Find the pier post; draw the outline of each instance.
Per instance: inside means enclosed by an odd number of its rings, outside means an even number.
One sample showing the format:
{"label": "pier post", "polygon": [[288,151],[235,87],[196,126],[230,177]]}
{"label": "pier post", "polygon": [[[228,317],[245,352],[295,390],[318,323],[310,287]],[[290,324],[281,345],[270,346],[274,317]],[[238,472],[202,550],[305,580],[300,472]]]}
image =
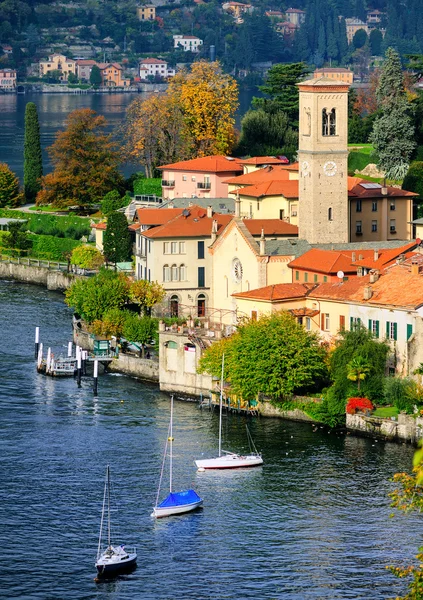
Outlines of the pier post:
{"label": "pier post", "polygon": [[82,372],[81,363],[81,350],[78,346],[77,361],[77,383],[79,388],[81,385],[81,370]]}
{"label": "pier post", "polygon": [[48,374],[50,370],[51,356],[51,348],[49,347],[47,352],[46,367],[46,374]]}
{"label": "pier post", "polygon": [[72,356],[73,344],[71,340],[69,343],[68,341],[68,358],[71,358]]}
{"label": "pier post", "polygon": [[98,394],[98,361],[96,358],[94,361],[94,379],[93,392],[96,397]]}
{"label": "pier post", "polygon": [[43,351],[43,345],[44,344],[40,343],[39,348],[38,357],[37,368],[40,369],[42,365]]}
{"label": "pier post", "polygon": [[84,350],[81,352],[82,364],[82,375],[86,375],[86,364],[88,352]]}
{"label": "pier post", "polygon": [[39,327],[36,327],[35,330],[35,356],[36,360],[38,358],[39,346]]}

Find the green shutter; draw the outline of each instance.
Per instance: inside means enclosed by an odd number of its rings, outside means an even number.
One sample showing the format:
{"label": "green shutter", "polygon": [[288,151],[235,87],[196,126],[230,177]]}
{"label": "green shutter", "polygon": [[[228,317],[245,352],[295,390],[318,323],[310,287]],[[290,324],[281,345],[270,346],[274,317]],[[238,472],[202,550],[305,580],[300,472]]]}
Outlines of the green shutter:
{"label": "green shutter", "polygon": [[354,327],[354,324],[353,317],[350,317],[350,331],[352,331]]}
{"label": "green shutter", "polygon": [[368,321],[368,329],[372,334],[372,321],[370,318]]}
{"label": "green shutter", "polygon": [[389,339],[390,337],[390,322],[386,322],[386,338]]}
{"label": "green shutter", "polygon": [[412,324],[407,324],[407,341],[409,340],[413,333],[413,328]]}
{"label": "green shutter", "polygon": [[394,323],[394,339],[396,342],[397,338],[397,323]]}
{"label": "green shutter", "polygon": [[379,338],[379,320],[376,320],[376,332],[375,334],[376,338]]}
{"label": "green shutter", "polygon": [[298,280],[299,280],[300,276],[299,278],[299,271],[296,271],[295,274],[295,279]]}

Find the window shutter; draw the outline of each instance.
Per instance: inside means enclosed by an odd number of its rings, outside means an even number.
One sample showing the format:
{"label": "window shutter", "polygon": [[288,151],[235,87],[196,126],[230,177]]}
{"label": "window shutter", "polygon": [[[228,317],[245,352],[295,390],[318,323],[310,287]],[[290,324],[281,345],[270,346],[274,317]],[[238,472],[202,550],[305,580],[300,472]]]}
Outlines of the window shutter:
{"label": "window shutter", "polygon": [[388,340],[390,337],[390,322],[386,322],[386,336]]}
{"label": "window shutter", "polygon": [[413,328],[412,324],[407,324],[407,341],[409,340],[412,335],[413,331]]}
{"label": "window shutter", "polygon": [[396,342],[397,338],[397,323],[394,323],[394,339]]}
{"label": "window shutter", "polygon": [[368,329],[371,333],[372,331],[372,321],[370,318],[368,321]]}
{"label": "window shutter", "polygon": [[376,320],[376,334],[375,334],[378,339],[379,337],[379,320]]}
{"label": "window shutter", "polygon": [[325,316],[323,312],[321,315],[321,330],[324,330],[325,320]]}
{"label": "window shutter", "polygon": [[353,317],[350,317],[350,331],[354,330],[353,329],[354,321],[353,322]]}

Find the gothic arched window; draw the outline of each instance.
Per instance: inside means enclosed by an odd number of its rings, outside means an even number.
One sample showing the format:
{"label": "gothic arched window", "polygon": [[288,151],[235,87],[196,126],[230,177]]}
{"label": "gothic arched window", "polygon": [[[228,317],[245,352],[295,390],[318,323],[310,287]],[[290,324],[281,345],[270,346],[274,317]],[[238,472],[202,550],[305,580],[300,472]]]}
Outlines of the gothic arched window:
{"label": "gothic arched window", "polygon": [[336,134],[336,111],[333,107],[329,115],[329,135],[331,136],[335,136]]}
{"label": "gothic arched window", "polygon": [[329,116],[325,107],[322,111],[322,135],[324,136],[328,136],[329,134]]}

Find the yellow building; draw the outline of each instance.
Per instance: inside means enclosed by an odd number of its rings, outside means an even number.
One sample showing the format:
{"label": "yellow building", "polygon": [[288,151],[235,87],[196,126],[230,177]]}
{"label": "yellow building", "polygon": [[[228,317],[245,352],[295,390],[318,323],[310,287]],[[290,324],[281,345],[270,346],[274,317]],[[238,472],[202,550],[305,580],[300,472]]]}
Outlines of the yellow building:
{"label": "yellow building", "polygon": [[137,16],[140,21],[150,21],[155,19],[156,17],[156,9],[154,5],[150,5],[148,4],[146,5],[138,6],[137,9]]}
{"label": "yellow building", "polygon": [[98,66],[101,72],[102,78],[102,85],[109,87],[126,87],[130,86],[130,79],[123,77],[123,68],[117,63],[99,63]]}
{"label": "yellow building", "polygon": [[42,61],[39,62],[39,71],[40,77],[42,77],[53,71],[58,71],[61,73],[60,77],[60,81],[66,82],[70,73],[76,75],[77,64],[75,60],[68,58],[64,55],[58,54],[49,55],[48,60]]}
{"label": "yellow building", "polygon": [[353,82],[353,72],[349,69],[338,67],[340,68],[331,68],[328,67],[324,68],[319,68],[314,71],[313,76],[315,78],[325,77],[345,83],[352,84]]}

